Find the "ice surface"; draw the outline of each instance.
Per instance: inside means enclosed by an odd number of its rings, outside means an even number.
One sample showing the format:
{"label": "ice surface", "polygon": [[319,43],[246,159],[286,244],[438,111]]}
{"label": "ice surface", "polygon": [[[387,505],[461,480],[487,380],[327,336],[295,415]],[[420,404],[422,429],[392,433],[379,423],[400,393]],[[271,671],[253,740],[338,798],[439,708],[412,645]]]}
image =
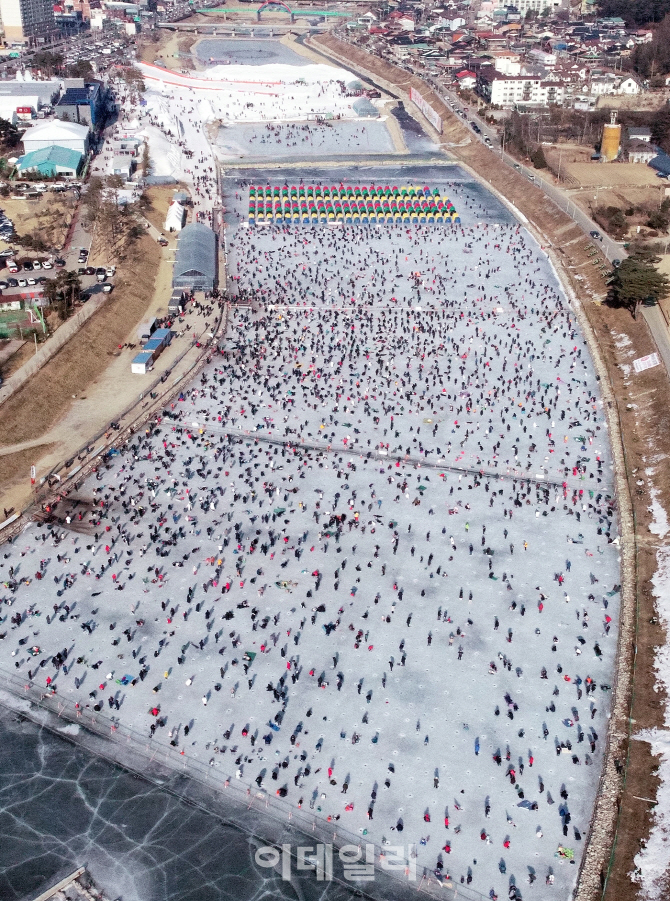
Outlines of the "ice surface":
{"label": "ice surface", "polygon": [[223,127],[219,130],[216,147],[222,159],[256,158],[268,160],[283,156],[303,159],[343,157],[352,155],[386,153],[395,153],[393,141],[384,121],[368,120],[315,123],[281,123],[260,127],[256,124],[242,124]]}
{"label": "ice surface", "polygon": [[262,901],[266,898],[308,901],[344,901],[351,896],[341,884],[316,882],[312,872],[294,873],[292,882],[284,882],[276,871],[258,866],[254,853],[263,842],[229,823],[226,807],[196,791],[197,787],[176,778],[161,788],[130,774],[43,728],[0,707],[0,897],[5,901],[16,901],[37,896],[51,878],[69,868],[70,874],[84,862],[107,897],[133,901],[212,901]]}
{"label": "ice surface", "polygon": [[[377,843],[414,845],[420,869],[437,867],[487,896],[492,888],[503,898],[514,881],[523,898],[569,898],[578,867],[553,856],[560,843],[581,855],[597,786],[615,656],[619,569],[610,453],[600,395],[586,346],[543,252],[524,230],[489,212],[497,206],[479,186],[446,182],[464,226],[258,229],[244,227],[248,188],[240,182],[228,189],[230,267],[240,291],[255,292],[253,311],[233,310],[223,351],[150,432],[136,435],[128,449],[102,469],[56,509],[62,525],[30,527],[0,560],[5,621],[0,663],[92,709],[97,706],[160,747],[170,747],[269,793]],[[53,656],[67,648],[65,666]]]}
{"label": "ice surface", "polygon": [[224,62],[228,64],[239,64],[249,66],[259,66],[280,63],[302,68],[311,64],[307,58],[297,53],[290,47],[275,39],[258,40],[242,39],[216,39],[200,39],[195,48],[195,53],[200,62],[213,64]]}

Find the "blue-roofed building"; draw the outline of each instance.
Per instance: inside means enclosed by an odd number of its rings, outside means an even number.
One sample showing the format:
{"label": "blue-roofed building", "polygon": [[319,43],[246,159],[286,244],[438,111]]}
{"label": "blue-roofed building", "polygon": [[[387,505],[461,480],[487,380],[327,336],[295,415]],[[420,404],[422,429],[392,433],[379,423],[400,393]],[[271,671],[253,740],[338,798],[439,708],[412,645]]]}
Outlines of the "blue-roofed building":
{"label": "blue-roofed building", "polygon": [[55,114],[59,119],[94,127],[101,121],[104,104],[103,85],[99,82],[84,83],[83,79],[71,79],[55,108]]}
{"label": "blue-roofed building", "polygon": [[78,175],[81,169],[83,158],[82,154],[72,149],[51,145],[53,146],[30,152],[19,158],[16,164],[19,177],[29,173],[38,173],[44,177],[52,177],[61,176],[74,178]]}
{"label": "blue-roofed building", "polygon": [[654,169],[660,174],[666,177],[670,176],[670,157],[665,152],[661,151],[649,162],[649,166]]}

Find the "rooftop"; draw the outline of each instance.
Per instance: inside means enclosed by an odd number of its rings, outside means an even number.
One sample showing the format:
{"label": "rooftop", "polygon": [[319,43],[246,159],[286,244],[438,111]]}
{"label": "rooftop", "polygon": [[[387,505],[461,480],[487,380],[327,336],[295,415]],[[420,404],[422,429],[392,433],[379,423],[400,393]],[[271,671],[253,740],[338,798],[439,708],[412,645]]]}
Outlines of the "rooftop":
{"label": "rooftop", "polygon": [[58,102],[57,106],[72,106],[76,105],[87,104],[95,100],[100,91],[101,85],[97,82],[88,83],[83,87],[73,87],[67,88]]}
{"label": "rooftop", "polygon": [[18,159],[16,167],[20,170],[26,170],[36,168],[43,170],[58,166],[76,171],[80,164],[83,155],[77,151],[55,145],[27,153]]}
{"label": "rooftop", "polygon": [[173,274],[173,285],[191,283],[196,284],[203,280],[213,284],[216,276],[216,237],[214,233],[208,226],[196,222],[188,225],[181,231],[178,242]]}
{"label": "rooftop", "polygon": [[[51,120],[33,126],[25,136],[28,140],[55,138],[59,136],[72,140],[73,138],[85,139],[89,132],[89,130],[87,126],[60,120]],[[57,143],[56,139],[53,143]]]}

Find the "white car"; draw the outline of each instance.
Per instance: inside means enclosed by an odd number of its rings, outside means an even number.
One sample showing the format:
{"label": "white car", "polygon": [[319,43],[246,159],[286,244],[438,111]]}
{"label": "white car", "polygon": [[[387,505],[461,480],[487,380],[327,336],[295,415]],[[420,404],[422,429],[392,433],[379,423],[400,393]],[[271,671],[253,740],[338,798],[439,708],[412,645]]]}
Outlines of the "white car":
{"label": "white car", "polygon": [[115,274],[116,268],[115,266],[111,266],[106,269],[106,276],[112,278]]}
{"label": "white car", "polygon": [[27,281],[25,278],[21,278],[19,279],[18,280],[18,286],[21,287],[27,287]]}
{"label": "white car", "polygon": [[42,268],[46,270],[54,268],[53,267],[53,263],[49,261],[46,261],[41,264]]}
{"label": "white car", "polygon": [[33,286],[37,283],[35,278],[33,277],[29,277],[27,280],[27,285],[29,286]]}
{"label": "white car", "polygon": [[33,268],[34,270],[38,270],[42,268],[42,264],[39,260],[35,260],[33,263]]}

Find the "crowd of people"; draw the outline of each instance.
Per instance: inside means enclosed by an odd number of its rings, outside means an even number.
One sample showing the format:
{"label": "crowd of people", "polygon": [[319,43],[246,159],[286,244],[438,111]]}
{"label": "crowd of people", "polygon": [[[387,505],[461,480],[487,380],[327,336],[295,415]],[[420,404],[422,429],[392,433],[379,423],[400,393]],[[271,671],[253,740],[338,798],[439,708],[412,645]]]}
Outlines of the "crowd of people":
{"label": "crowd of people", "polygon": [[[236,291],[251,304],[231,311],[226,341],[202,375],[74,493],[59,500],[51,523],[33,526],[0,554],[0,666],[134,729],[158,745],[206,762],[243,785],[383,846],[398,845],[434,878],[468,884],[489,897],[544,897],[552,885],[564,894],[573,884],[598,782],[615,650],[619,596],[617,518],[605,417],[587,347],[543,253],[515,223],[485,223],[478,201],[464,186],[453,185],[463,226],[237,228],[227,244]],[[236,201],[243,211],[247,195],[240,183]]]}

